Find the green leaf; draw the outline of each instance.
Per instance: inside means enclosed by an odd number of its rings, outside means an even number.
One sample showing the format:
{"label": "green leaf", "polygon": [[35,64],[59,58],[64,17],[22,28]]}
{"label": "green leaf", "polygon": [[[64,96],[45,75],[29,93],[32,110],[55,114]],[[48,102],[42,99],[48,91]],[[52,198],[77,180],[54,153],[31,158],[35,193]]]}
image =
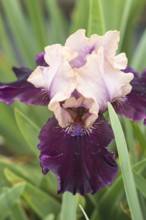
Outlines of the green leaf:
{"label": "green leaf", "polygon": [[101,0],[90,0],[89,3],[90,1],[89,8],[89,13],[88,28],[87,33],[88,31],[88,36],[89,36],[96,33],[101,35],[104,34],[105,30],[105,25],[104,21],[103,12],[102,4]]}
{"label": "green leaf", "polygon": [[120,40],[120,45],[122,45],[124,38],[126,29],[126,25],[127,25],[130,13],[130,11],[132,6],[133,0],[128,0],[124,2],[124,7],[121,19],[120,32],[121,33]]}
{"label": "green leaf", "polygon": [[123,12],[123,8],[125,4],[126,3],[122,0],[111,0],[113,1],[102,0],[103,10],[105,22],[106,30],[109,31],[107,30],[112,30],[114,29],[119,30],[120,25],[121,21],[121,17]]}
{"label": "green leaf", "polygon": [[0,215],[1,219],[2,219],[6,216],[13,206],[18,200],[23,192],[25,188],[25,184],[24,183],[20,183],[4,192],[0,195]]}
{"label": "green leaf", "polygon": [[[89,0],[80,0],[75,2],[75,6],[72,14],[72,21],[70,31],[69,31],[71,35],[74,32],[79,29],[87,29],[88,17],[87,15],[89,14]],[[83,9],[84,7],[84,11]]]}
{"label": "green leaf", "polygon": [[133,137],[134,136],[133,127],[132,128],[133,123],[129,120],[130,119],[124,118],[124,125],[125,131],[125,135],[127,142],[128,148],[130,152],[132,162],[135,163],[137,161],[137,157],[135,140]]}
{"label": "green leaf", "polygon": [[[19,55],[20,57],[22,56],[23,61],[28,65],[32,65],[33,63],[32,61],[35,54],[35,38],[33,38],[31,33],[31,29],[29,26],[29,24],[25,18],[24,13],[24,11],[22,11],[22,8],[19,0],[12,1],[10,0],[4,1],[6,0],[1,0],[2,7],[3,7],[6,18],[7,21],[14,41],[17,46]],[[30,45],[30,47],[27,46]],[[30,43],[31,41],[31,45]]]}
{"label": "green leaf", "polygon": [[145,152],[146,148],[145,150],[146,144],[146,138],[139,125],[140,124],[134,123],[133,124],[133,128],[135,133],[135,137],[136,137],[139,143],[141,148],[142,148],[143,152]]}
{"label": "green leaf", "polygon": [[144,159],[136,163],[133,167],[134,170],[138,172],[141,172],[146,166],[146,159]]}
{"label": "green leaf", "polygon": [[81,210],[84,215],[86,220],[90,220],[89,219],[86,213],[81,205],[79,203],[79,206]]}
{"label": "green leaf", "polygon": [[133,173],[136,185],[139,190],[146,199],[146,179],[141,175],[134,171],[133,172]]}
{"label": "green leaf", "polygon": [[134,52],[132,60],[130,65],[138,71],[142,72],[141,71],[145,68],[146,68],[146,64],[145,60],[146,54],[146,30],[145,30],[141,38],[137,47],[136,48],[135,52]]}
{"label": "green leaf", "polygon": [[17,203],[13,206],[12,211],[13,212],[9,214],[12,216],[13,214],[13,220],[29,220],[25,212],[21,206],[21,204]]}
{"label": "green leaf", "polygon": [[[113,213],[115,215],[118,210],[119,203],[121,199],[123,196],[123,191],[124,189],[123,184],[122,177],[120,174],[117,179],[114,181],[112,185],[108,187],[103,195],[99,200],[98,205],[95,206],[95,215],[97,211],[98,213],[98,208],[101,215],[102,212],[102,215],[105,214],[104,218],[108,218],[106,217],[108,216],[112,218]],[[146,164],[146,159],[144,159],[136,163],[132,166],[132,170],[137,171],[139,173],[145,168]],[[105,208],[103,207],[107,207],[106,214],[105,212]],[[114,204],[113,202],[114,200]],[[94,218],[92,219],[94,220]]]}
{"label": "green leaf", "polygon": [[46,0],[46,10],[47,10],[50,17],[49,30],[48,37],[49,35],[49,42],[52,43],[64,43],[66,36],[66,31],[67,33],[66,27],[67,25],[65,17],[64,19],[64,15],[61,11],[56,0]]}
{"label": "green leaf", "polygon": [[55,219],[55,215],[54,214],[50,214],[43,219],[44,220],[54,220]]}
{"label": "green leaf", "polygon": [[118,118],[111,104],[109,102],[108,106],[109,114],[112,127],[114,132],[117,148],[119,156],[119,160],[121,169],[122,179],[123,177],[124,186],[126,194],[127,199],[133,220],[135,220],[140,219],[138,220],[143,220],[143,218],[140,206],[138,199],[137,193],[135,185],[134,178],[132,172],[130,163],[129,156],[125,139],[124,134],[122,130],[122,128]]}
{"label": "green leaf", "polygon": [[97,208],[96,208],[92,211],[91,215],[92,214],[90,217],[90,220],[103,220],[103,218],[101,216],[101,211]]}
{"label": "green leaf", "polygon": [[[6,168],[11,169],[11,171],[15,173],[17,175],[21,177],[31,183],[37,186],[40,186],[40,182],[42,178],[42,174],[40,171],[39,163],[38,166],[32,166],[32,163],[33,165],[35,161],[32,161],[32,156],[25,155],[27,156],[21,156],[6,158],[8,157],[0,157],[0,174],[1,172],[0,179],[0,183],[3,185],[9,184],[4,174],[5,167]],[[37,178],[37,182],[36,180]]]}
{"label": "green leaf", "polygon": [[[119,208],[119,204],[124,191],[123,182],[121,176],[121,174],[112,184],[110,187],[108,187],[103,195],[99,200],[99,202],[97,206],[96,204],[95,212],[96,214],[96,210],[100,210],[98,212],[99,214],[97,215],[103,216],[104,220],[105,219],[109,217],[109,219],[113,217],[112,216],[113,212],[115,217]],[[106,212],[105,211],[105,207],[107,207]],[[116,217],[115,218],[116,220]]]}
{"label": "green leaf", "polygon": [[37,40],[36,45],[38,48],[38,52],[43,50],[44,48],[48,43],[47,35],[46,35],[45,18],[45,14],[43,12],[43,3],[42,5],[40,1],[35,1],[25,0],[24,3],[28,12],[30,19],[30,20],[32,27],[35,38]]}
{"label": "green leaf", "polygon": [[21,133],[25,140],[28,144],[30,148],[30,149],[34,154],[34,155],[38,156],[38,152],[37,147],[36,147],[38,143],[38,139],[39,129],[36,124],[33,123],[35,122],[33,122],[25,115],[19,110],[16,107],[15,112],[15,116],[18,127],[19,128]]}
{"label": "green leaf", "polygon": [[57,186],[57,182],[56,178],[57,179],[55,175],[53,173],[49,172],[47,175],[43,175],[40,181],[40,184],[39,184],[41,188],[53,195],[57,194],[56,193]]}
{"label": "green leaf", "polygon": [[[13,109],[9,106],[4,103],[0,103],[0,133],[4,138],[5,144],[6,149],[10,151],[8,152],[12,152],[16,154],[15,155],[19,153],[20,154],[28,154],[29,151],[28,150],[26,147],[26,143],[25,145],[23,141],[22,143],[22,138],[18,128],[16,124],[14,116],[12,111]],[[17,146],[21,146],[21,148],[19,147]]]}
{"label": "green leaf", "polygon": [[140,2],[137,0],[128,0],[126,1],[122,1],[122,3],[124,7],[120,8],[120,7],[118,8],[122,11],[120,19],[120,32],[121,36],[119,48],[119,51],[123,51],[127,54],[129,61],[134,57],[132,56],[136,53],[135,48],[136,43],[137,45],[137,40],[135,37],[135,28],[133,27],[138,27],[139,19],[142,13],[145,6],[145,0],[141,0]]}
{"label": "green leaf", "polygon": [[61,214],[60,220],[64,220],[67,219],[72,220],[76,220],[77,216],[77,206],[79,197],[77,194],[76,196],[71,194],[72,193],[65,192],[63,196],[63,201],[62,205]]}
{"label": "green leaf", "polygon": [[[27,184],[26,186],[26,190],[25,190],[23,195],[22,195],[25,201],[28,205],[36,214],[42,218],[43,218],[50,213],[58,214],[57,213],[59,212],[60,208],[60,204],[55,199],[38,188],[30,184]],[[41,201],[40,203],[40,199],[41,197]]]}
{"label": "green leaf", "polygon": [[144,219],[146,219],[145,205],[146,205],[145,201],[146,195],[146,186],[145,188],[146,184],[146,179],[141,175],[137,172],[133,171],[133,173],[137,189],[139,190],[139,197],[141,204],[141,205],[143,212]]}
{"label": "green leaf", "polygon": [[[102,206],[104,208],[106,206],[111,203],[111,197],[113,201],[117,201],[119,198],[120,196],[121,198],[121,194],[123,191],[123,185],[121,175],[116,179],[116,180],[107,190],[103,195],[99,202],[100,206]],[[115,205],[117,204],[116,202]],[[113,203],[112,206],[114,205]]]}
{"label": "green leaf", "polygon": [[[3,49],[3,53],[4,53],[7,59],[8,61],[9,59],[9,62],[17,64],[16,58],[15,55],[16,55],[13,50],[12,43],[11,45],[10,40],[9,36],[10,37],[7,32],[6,29],[5,24],[4,24],[2,15],[0,12],[0,33],[1,45]],[[2,61],[2,58],[1,59]]]}
{"label": "green leaf", "polygon": [[56,214],[58,213],[60,209],[60,205],[58,201],[54,198],[49,195],[48,195],[40,189],[33,185],[29,183],[24,179],[20,177],[8,169],[6,168],[4,172],[7,179],[11,184],[16,184],[14,183],[22,182],[26,184],[25,190],[24,191],[22,195],[22,197],[27,205],[41,218],[45,218],[48,214],[52,213]]}

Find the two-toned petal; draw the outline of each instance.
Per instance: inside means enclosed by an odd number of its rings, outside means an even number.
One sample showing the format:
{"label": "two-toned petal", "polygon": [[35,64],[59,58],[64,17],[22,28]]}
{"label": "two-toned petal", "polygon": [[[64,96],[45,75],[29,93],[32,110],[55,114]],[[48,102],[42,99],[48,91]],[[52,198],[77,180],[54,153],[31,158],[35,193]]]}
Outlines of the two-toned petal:
{"label": "two-toned petal", "polygon": [[70,62],[72,66],[73,67],[78,68],[86,64],[86,56],[90,54],[94,53],[94,51],[98,51],[100,47],[103,47],[105,52],[105,56],[110,59],[111,57],[112,59],[114,55],[115,56],[117,48],[118,48],[119,36],[119,32],[117,31],[109,31],[102,36],[95,34],[94,34],[90,37],[89,38],[85,36],[85,31],[84,29],[80,29],[70,36],[66,41],[65,45],[71,48],[72,50],[77,52],[78,54],[78,56]]}
{"label": "two-toned petal", "polygon": [[77,90],[84,98],[93,100],[90,102],[88,106],[86,106],[90,113],[96,115],[98,118],[98,114],[99,112],[103,112],[106,110],[107,106],[107,102],[111,102],[116,99],[120,97],[124,97],[126,95],[131,91],[131,87],[130,82],[133,78],[133,74],[131,73],[127,74],[121,71],[120,69],[116,68],[104,59],[104,49],[100,47],[97,54],[91,54],[91,55],[87,57],[87,62],[83,67],[79,68],[76,69],[78,82],[77,85]]}
{"label": "two-toned petal", "polygon": [[108,144],[110,143],[113,137],[113,133],[109,124],[105,120],[101,115],[94,123],[92,128],[85,130],[80,124],[73,128],[73,127],[62,128],[59,126],[57,121],[54,117],[50,119],[41,131],[39,138],[41,143],[38,146],[41,153],[40,157],[40,161],[44,175],[50,170],[58,176],[58,192],[61,193],[68,191],[72,192],[73,194],[78,193],[83,194],[90,193],[94,193],[100,189],[112,183],[113,180],[117,172],[117,166],[114,157],[113,153],[110,153],[107,149]]}
{"label": "two-toned petal", "polygon": [[[107,103],[115,101],[115,100],[125,96],[131,91],[130,81],[134,78],[132,73],[127,74],[120,70],[125,69],[127,65],[127,59],[125,54],[123,53],[116,55],[119,39],[119,31],[110,31],[102,36],[95,34],[88,38],[85,35],[85,30],[81,29],[70,36],[66,41],[65,45],[55,44],[45,48],[45,54],[40,54],[38,57],[38,61],[42,64],[43,58],[48,65],[49,66],[38,66],[33,72],[28,79],[28,82],[32,83],[36,88],[45,88],[49,92],[50,101],[48,108],[53,112],[61,127],[65,127],[74,122],[74,119],[70,113],[74,108],[83,107],[88,111],[86,115],[84,115],[84,125],[89,128],[94,122],[98,118],[98,114],[105,111],[107,108]],[[82,100],[79,107],[79,103],[74,96],[75,91]],[[70,100],[74,97],[74,103]]]}
{"label": "two-toned petal", "polygon": [[[125,98],[121,99],[118,100],[113,103],[113,106],[118,114],[122,115],[134,121],[144,120],[144,124],[146,121],[146,70],[144,70],[140,77],[135,71],[130,68],[128,68],[128,71],[131,70],[135,76],[131,83],[132,87],[132,89],[131,91]],[[127,72],[127,69],[124,71]],[[128,76],[128,73],[127,74]]]}
{"label": "two-toned petal", "polygon": [[[28,82],[32,83],[35,87],[40,88],[44,88],[48,91],[50,99],[50,102],[48,106],[51,111],[53,111],[60,125],[63,127],[67,126],[72,120],[67,111],[65,111],[62,107],[60,103],[61,102],[65,100],[70,98],[73,91],[75,90],[76,86],[76,77],[73,70],[68,62],[76,56],[76,53],[72,51],[67,47],[64,47],[58,44],[57,44],[47,47],[46,46],[45,60],[49,66],[48,67],[38,66],[32,73],[28,79]],[[66,119],[68,120],[64,120],[64,118],[63,114],[65,114],[66,112]]]}
{"label": "two-toned petal", "polygon": [[24,68],[18,68],[14,67],[13,70],[15,74],[18,78],[18,80],[14,82],[10,83],[0,83],[0,101],[10,104],[14,102],[16,100],[20,101],[28,105],[34,104],[32,105],[38,105],[42,106],[44,105],[48,105],[49,102],[49,98],[48,93],[44,88],[38,88],[34,87],[31,83],[27,82],[27,78],[28,78],[32,71],[30,69]]}

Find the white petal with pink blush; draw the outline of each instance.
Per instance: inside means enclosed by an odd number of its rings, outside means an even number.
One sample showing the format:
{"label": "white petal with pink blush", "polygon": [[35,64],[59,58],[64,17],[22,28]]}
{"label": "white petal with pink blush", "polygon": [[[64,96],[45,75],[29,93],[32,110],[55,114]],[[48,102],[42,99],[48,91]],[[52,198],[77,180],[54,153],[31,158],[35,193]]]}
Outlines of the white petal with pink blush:
{"label": "white petal with pink blush", "polygon": [[[32,73],[28,79],[28,81],[38,88],[42,88],[47,89],[50,97],[50,101],[48,104],[48,108],[53,111],[58,122],[61,127],[65,127],[77,121],[78,110],[80,107],[86,109],[81,116],[81,120],[85,127],[91,127],[94,122],[98,117],[99,112],[103,112],[106,110],[108,102],[112,102],[126,96],[131,91],[131,87],[130,83],[133,78],[133,73],[125,73],[121,70],[126,68],[127,64],[127,59],[125,53],[123,53],[116,55],[116,51],[118,47],[119,37],[119,31],[108,31],[105,35],[101,36],[95,34],[88,38],[85,35],[85,30],[81,29],[70,36],[66,41],[65,46],[58,44],[51,45],[45,48],[45,60],[49,67],[38,66]],[[73,94],[76,93],[77,97]]]}

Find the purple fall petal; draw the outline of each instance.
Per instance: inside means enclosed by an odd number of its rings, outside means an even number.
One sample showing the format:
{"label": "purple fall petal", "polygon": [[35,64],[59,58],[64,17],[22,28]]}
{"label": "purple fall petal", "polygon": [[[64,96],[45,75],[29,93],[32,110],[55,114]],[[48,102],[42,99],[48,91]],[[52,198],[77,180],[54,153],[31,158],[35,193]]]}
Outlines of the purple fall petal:
{"label": "purple fall petal", "polygon": [[36,58],[36,62],[37,66],[48,66],[48,65],[45,60],[44,57],[45,53],[43,52],[39,52],[41,53],[37,54]]}
{"label": "purple fall petal", "polygon": [[24,67],[16,68],[18,67],[13,67],[12,69],[14,73],[18,79],[22,79],[27,78],[31,73],[33,71],[28,68]]}
{"label": "purple fall petal", "polygon": [[94,193],[100,189],[112,183],[113,180],[117,172],[117,166],[114,157],[113,153],[110,153],[106,148],[113,138],[113,134],[112,130],[110,126],[102,116],[100,116],[93,125],[92,131],[85,131],[84,133],[74,132],[74,136],[69,132],[68,128],[62,128],[59,126],[57,121],[54,117],[50,119],[40,132],[40,143],[38,147],[41,153],[40,156],[40,161],[42,168],[43,173],[45,174],[50,170],[58,176],[59,187],[58,192],[61,193],[68,191],[72,192],[73,194],[78,193],[83,195],[87,193]]}
{"label": "purple fall petal", "polygon": [[0,101],[10,104],[14,102],[16,100],[18,100],[25,103],[25,104],[30,105],[30,104],[43,106],[44,105],[48,105],[49,101],[49,97],[47,91],[43,89],[34,87],[31,83],[27,82],[27,79],[31,72],[33,72],[29,69],[25,68],[19,68],[13,67],[13,70],[15,74],[18,78],[18,80],[14,82],[10,83],[0,83]]}
{"label": "purple fall petal", "polygon": [[117,113],[118,114],[122,115],[134,121],[144,120],[144,125],[146,121],[146,70],[144,70],[141,76],[138,76],[135,71],[134,77],[135,76],[131,83],[132,87],[132,91],[124,98],[120,100],[113,103],[112,103],[114,108]]}

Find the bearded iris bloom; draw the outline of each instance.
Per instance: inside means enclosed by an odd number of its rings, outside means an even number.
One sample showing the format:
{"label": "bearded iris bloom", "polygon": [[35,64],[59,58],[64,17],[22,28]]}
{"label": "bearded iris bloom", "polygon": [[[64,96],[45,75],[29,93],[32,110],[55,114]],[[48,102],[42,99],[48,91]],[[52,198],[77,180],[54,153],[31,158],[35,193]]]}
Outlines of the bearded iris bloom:
{"label": "bearded iris bloom", "polygon": [[57,175],[59,184],[58,192],[62,193],[69,190],[72,194],[79,193],[83,195],[87,193],[94,193],[100,189],[112,183],[117,173],[118,168],[114,158],[114,154],[108,151],[107,147],[114,137],[111,127],[103,115],[106,111],[108,102],[112,103],[114,108],[118,114],[127,117],[132,120],[137,121],[144,119],[146,125],[146,71],[144,71],[140,77],[132,68],[127,67],[127,59],[124,53],[116,55],[119,39],[119,31],[109,31],[104,36],[92,35],[89,39],[85,35],[85,30],[81,29],[70,36],[66,41],[64,46],[57,44],[45,47],[45,52],[40,53],[36,58],[37,67],[34,71],[24,68],[12,68],[18,79],[15,83],[0,83],[0,101],[10,104],[14,101],[18,100],[28,105],[33,105],[48,106],[48,109],[53,112],[53,115],[42,129],[39,135],[40,142],[37,147],[40,151],[40,162],[44,175],[50,171]]}

